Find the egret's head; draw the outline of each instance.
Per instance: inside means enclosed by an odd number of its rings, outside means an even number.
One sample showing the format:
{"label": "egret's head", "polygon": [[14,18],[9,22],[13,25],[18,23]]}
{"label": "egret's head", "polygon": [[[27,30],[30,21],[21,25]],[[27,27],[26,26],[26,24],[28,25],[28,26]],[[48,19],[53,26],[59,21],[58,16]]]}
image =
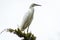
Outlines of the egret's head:
{"label": "egret's head", "polygon": [[41,5],[33,3],[33,5],[32,3],[30,7],[41,6]]}

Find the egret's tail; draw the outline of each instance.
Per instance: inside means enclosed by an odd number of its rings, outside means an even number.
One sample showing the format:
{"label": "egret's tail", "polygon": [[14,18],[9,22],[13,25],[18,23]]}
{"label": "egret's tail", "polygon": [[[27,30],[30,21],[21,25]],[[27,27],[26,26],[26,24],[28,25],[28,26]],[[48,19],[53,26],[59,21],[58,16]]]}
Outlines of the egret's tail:
{"label": "egret's tail", "polygon": [[20,29],[21,31],[25,31],[21,28],[23,27],[18,25],[17,24],[19,30]]}

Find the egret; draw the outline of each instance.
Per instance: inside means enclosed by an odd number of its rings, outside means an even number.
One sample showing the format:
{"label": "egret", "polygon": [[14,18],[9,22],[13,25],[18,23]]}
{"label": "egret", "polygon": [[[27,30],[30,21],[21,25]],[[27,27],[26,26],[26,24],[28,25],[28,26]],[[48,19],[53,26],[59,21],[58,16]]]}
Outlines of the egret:
{"label": "egret", "polygon": [[34,7],[37,6],[42,6],[34,3],[32,4],[30,5],[32,6],[30,6],[28,11],[27,12],[25,16],[21,27],[21,31],[24,31],[28,26],[27,33],[29,28],[29,27],[33,19],[34,11]]}

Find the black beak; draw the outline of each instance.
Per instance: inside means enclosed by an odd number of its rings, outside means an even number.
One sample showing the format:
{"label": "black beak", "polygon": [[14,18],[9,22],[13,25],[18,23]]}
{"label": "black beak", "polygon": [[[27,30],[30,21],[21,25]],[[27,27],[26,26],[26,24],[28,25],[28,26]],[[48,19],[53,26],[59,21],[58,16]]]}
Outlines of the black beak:
{"label": "black beak", "polygon": [[35,4],[37,5],[35,6],[43,6],[41,5]]}

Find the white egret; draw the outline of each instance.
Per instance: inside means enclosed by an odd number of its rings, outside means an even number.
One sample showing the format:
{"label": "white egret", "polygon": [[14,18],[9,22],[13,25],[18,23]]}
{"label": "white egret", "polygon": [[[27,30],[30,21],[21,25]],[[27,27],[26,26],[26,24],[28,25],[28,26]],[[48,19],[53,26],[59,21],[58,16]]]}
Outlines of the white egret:
{"label": "white egret", "polygon": [[32,6],[29,7],[29,9],[26,14],[24,18],[23,23],[21,27],[21,31],[23,31],[28,27],[27,31],[28,33],[29,26],[31,23],[33,19],[34,11],[34,7],[37,6],[42,6],[34,3],[30,5]]}

